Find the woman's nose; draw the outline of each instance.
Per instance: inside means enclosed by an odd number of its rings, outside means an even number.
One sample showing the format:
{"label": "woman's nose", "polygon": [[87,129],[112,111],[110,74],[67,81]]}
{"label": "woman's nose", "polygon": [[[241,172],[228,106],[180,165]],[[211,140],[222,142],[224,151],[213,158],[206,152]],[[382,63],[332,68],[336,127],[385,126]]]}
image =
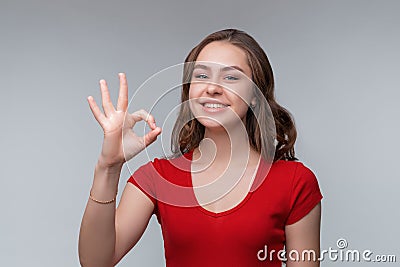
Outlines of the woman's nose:
{"label": "woman's nose", "polygon": [[216,83],[207,83],[206,88],[207,93],[211,95],[220,94],[222,94],[223,89],[222,86]]}

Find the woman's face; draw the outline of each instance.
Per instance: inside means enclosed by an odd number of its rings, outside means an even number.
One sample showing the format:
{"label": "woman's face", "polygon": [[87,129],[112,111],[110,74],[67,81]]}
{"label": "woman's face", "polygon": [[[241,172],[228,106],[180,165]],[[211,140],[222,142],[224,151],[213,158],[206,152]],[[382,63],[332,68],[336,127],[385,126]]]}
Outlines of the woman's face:
{"label": "woman's face", "polygon": [[232,123],[243,123],[250,103],[254,103],[254,97],[251,68],[248,64],[247,57],[244,51],[238,47],[223,41],[215,41],[205,46],[201,51],[197,58],[191,79],[189,94],[190,104],[191,110],[197,120],[207,128],[211,128],[232,125]]}

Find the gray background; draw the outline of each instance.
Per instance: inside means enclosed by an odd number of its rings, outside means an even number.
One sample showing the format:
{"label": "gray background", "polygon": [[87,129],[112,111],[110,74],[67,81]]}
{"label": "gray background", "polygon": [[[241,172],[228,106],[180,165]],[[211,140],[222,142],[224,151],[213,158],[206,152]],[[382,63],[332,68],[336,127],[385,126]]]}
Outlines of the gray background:
{"label": "gray background", "polygon": [[[78,266],[77,241],[80,223],[92,181],[93,171],[102,143],[102,130],[93,118],[85,98],[91,94],[100,102],[98,80],[103,78],[108,81],[115,102],[118,88],[117,72],[126,71],[130,85],[130,96],[150,76],[168,66],[181,63],[191,48],[209,33],[228,27],[236,27],[252,34],[267,52],[275,72],[277,100],[294,114],[299,134],[296,148],[297,156],[316,173],[323,193],[322,249],[335,248],[337,238],[346,238],[350,249],[370,249],[376,254],[396,254],[399,262],[399,185],[398,160],[400,128],[399,117],[400,1],[181,1],[138,2],[130,1],[0,1],[0,92],[1,106],[0,171],[1,209],[0,232],[0,259],[2,266]],[[154,217],[140,242],[118,266],[161,266],[165,264],[160,228]],[[363,264],[325,261],[322,266],[346,266]],[[136,168],[148,160],[143,152],[132,164]],[[130,174],[125,166],[120,183],[121,192]],[[160,155],[160,145],[156,143],[151,149],[151,157]],[[160,110],[169,108],[177,98],[160,105]],[[396,265],[387,263],[381,266]]]}

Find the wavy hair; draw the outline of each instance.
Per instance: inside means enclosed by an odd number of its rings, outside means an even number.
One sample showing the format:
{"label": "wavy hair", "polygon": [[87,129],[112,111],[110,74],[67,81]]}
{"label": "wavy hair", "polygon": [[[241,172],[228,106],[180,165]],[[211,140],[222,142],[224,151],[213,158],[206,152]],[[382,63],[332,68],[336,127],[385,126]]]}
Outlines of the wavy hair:
{"label": "wavy hair", "polygon": [[[175,124],[171,136],[171,149],[174,157],[187,152],[199,146],[201,140],[204,138],[205,128],[193,115],[188,104],[190,83],[195,62],[202,49],[211,42],[220,41],[225,41],[240,48],[246,53],[249,66],[251,70],[253,83],[257,86],[259,90],[254,90],[257,99],[265,98],[269,106],[270,110],[265,105],[265,101],[257,101],[255,108],[249,108],[246,115],[245,126],[249,138],[250,146],[266,158],[268,154],[267,147],[275,147],[275,154],[271,156],[274,162],[281,159],[286,160],[298,160],[295,156],[294,145],[296,140],[297,134],[293,117],[288,110],[278,104],[275,99],[274,92],[274,80],[272,68],[265,52],[255,40],[249,35],[241,30],[233,29],[225,29],[213,33],[209,35],[196,46],[192,49],[186,58],[183,72],[181,100],[182,104]],[[274,123],[269,123],[270,116],[267,115],[272,112]],[[270,126],[275,124],[275,129],[267,128]]]}

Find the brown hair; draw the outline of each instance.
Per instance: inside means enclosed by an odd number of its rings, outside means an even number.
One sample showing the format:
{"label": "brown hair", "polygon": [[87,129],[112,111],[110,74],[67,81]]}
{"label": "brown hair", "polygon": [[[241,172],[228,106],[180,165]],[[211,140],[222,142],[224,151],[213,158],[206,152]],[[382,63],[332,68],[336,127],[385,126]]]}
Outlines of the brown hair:
{"label": "brown hair", "polygon": [[[233,29],[226,29],[210,34],[195,47],[191,51],[186,58],[183,73],[183,78],[181,98],[182,106],[181,104],[177,120],[174,126],[171,138],[171,148],[174,155],[185,153],[199,146],[200,142],[204,138],[205,127],[194,118],[187,101],[189,97],[190,82],[193,70],[193,66],[201,50],[208,44],[215,41],[225,41],[240,48],[246,53],[248,61],[252,74],[252,81],[259,89],[254,90],[257,99],[265,98],[270,108],[264,106],[265,101],[258,101],[256,107],[252,110],[249,108],[246,115],[245,125],[249,138],[250,145],[266,159],[268,152],[266,148],[275,146],[275,154],[273,155],[273,162],[280,159],[289,160],[298,160],[295,156],[294,146],[297,135],[294,120],[289,111],[278,104],[275,99],[274,92],[274,81],[272,69],[266,54],[257,42],[249,35],[241,30]],[[272,114],[276,129],[267,129],[274,123],[268,123],[269,115],[268,117],[269,109]],[[275,130],[276,136],[270,136]],[[277,142],[273,144],[275,137]]]}

